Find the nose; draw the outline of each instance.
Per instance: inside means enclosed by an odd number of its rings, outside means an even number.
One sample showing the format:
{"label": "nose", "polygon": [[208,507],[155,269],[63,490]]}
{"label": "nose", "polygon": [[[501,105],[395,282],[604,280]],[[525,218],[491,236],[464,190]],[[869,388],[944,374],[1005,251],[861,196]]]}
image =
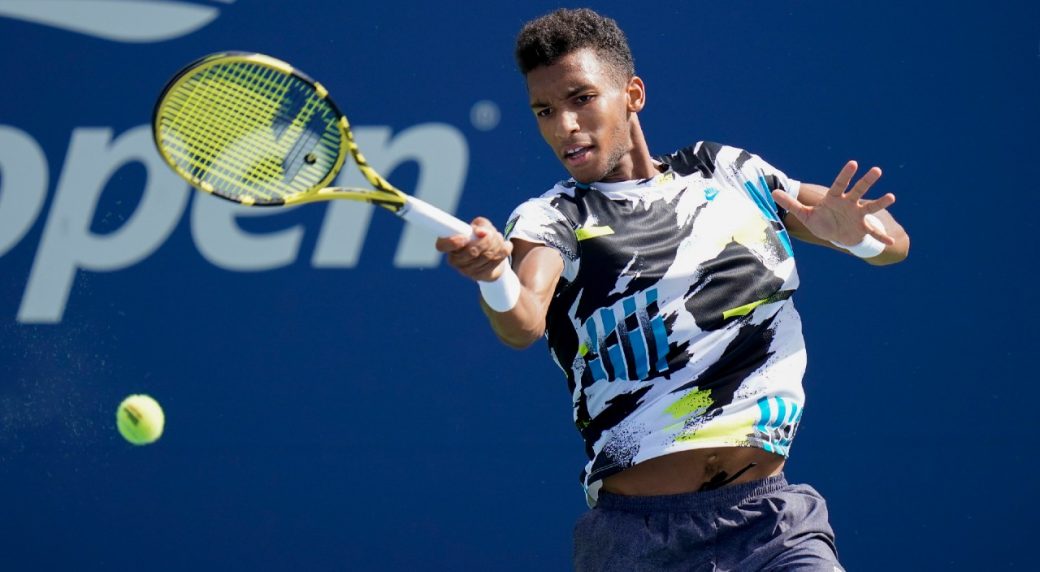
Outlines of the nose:
{"label": "nose", "polygon": [[570,111],[564,111],[557,114],[558,120],[556,125],[557,137],[563,139],[576,132],[579,131],[579,126],[577,113]]}

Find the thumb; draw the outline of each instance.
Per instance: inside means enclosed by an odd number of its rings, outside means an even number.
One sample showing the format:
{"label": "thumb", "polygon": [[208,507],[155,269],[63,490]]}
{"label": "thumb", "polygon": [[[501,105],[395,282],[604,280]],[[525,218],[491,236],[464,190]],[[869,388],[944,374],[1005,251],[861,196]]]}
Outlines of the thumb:
{"label": "thumb", "polygon": [[795,216],[800,220],[809,214],[810,208],[804,205],[794,198],[785,192],[778,190],[773,190],[771,195],[777,205]]}

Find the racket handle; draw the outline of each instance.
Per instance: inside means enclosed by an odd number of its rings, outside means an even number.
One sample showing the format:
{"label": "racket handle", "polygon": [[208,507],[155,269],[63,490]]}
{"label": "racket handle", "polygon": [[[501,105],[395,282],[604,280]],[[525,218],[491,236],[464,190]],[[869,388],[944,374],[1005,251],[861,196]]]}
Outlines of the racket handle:
{"label": "racket handle", "polygon": [[[406,203],[396,214],[407,222],[417,224],[435,232],[440,237],[447,237],[461,234],[474,239],[472,227],[468,224],[432,205],[414,197],[407,197]],[[507,258],[501,262],[502,272],[497,280],[490,282],[479,281],[479,286],[482,297],[491,309],[497,312],[507,312],[517,304],[522,287]]]}
{"label": "racket handle", "polygon": [[436,233],[438,237],[448,237],[456,235],[464,235],[472,239],[474,234],[471,226],[455,217],[428,203],[414,197],[408,197],[405,205],[396,214],[407,222],[422,226]]}

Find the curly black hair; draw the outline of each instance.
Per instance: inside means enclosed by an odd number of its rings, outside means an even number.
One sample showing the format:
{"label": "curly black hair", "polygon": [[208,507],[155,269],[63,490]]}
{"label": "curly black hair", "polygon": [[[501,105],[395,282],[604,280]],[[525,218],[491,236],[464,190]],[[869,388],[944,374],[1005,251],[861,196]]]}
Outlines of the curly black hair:
{"label": "curly black hair", "polygon": [[601,15],[588,8],[575,9],[561,9],[526,23],[518,35],[515,54],[521,73],[526,77],[529,72],[539,67],[552,65],[562,57],[579,49],[591,48],[613,68],[619,81],[626,82],[634,75],[634,61],[627,39],[615,20]]}

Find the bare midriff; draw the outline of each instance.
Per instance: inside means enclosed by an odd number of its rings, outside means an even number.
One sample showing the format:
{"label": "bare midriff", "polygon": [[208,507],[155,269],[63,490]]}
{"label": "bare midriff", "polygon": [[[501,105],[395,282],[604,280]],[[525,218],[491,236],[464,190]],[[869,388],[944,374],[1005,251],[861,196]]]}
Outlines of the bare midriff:
{"label": "bare midriff", "polygon": [[783,470],[785,458],[758,448],[748,447],[724,447],[683,451],[647,460],[603,480],[603,490],[611,493],[630,496],[644,496],[678,494],[718,488],[719,483],[726,482],[722,487],[761,479],[778,474]]}

